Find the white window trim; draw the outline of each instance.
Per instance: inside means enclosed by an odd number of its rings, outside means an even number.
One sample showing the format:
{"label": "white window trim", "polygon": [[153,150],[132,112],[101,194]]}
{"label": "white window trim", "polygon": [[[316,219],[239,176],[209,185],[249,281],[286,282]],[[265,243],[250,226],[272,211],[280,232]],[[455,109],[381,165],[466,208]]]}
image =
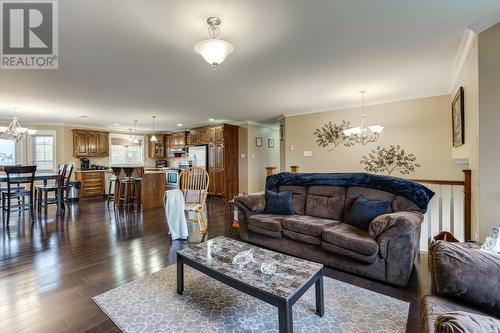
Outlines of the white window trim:
{"label": "white window trim", "polygon": [[[57,137],[56,135],[57,131],[55,130],[37,130],[35,136],[41,136],[45,135],[54,137],[53,138],[53,165],[52,169],[40,169],[40,171],[53,171],[57,169],[57,149],[56,151],[57,143]],[[28,164],[33,165],[33,143],[32,136],[28,136],[27,141],[26,139],[27,149],[27,154],[26,159]]]}
{"label": "white window trim", "polygon": [[[110,167],[111,167],[118,165],[122,165],[120,164],[113,164],[111,158],[111,138],[115,137],[113,138],[129,139],[129,134],[110,133],[109,136],[109,163]],[[145,136],[137,135],[133,135],[133,137],[137,137],[141,142],[143,153],[141,156],[142,160],[140,164],[130,164],[130,166],[140,165],[144,165],[145,163],[145,146],[146,138]]]}

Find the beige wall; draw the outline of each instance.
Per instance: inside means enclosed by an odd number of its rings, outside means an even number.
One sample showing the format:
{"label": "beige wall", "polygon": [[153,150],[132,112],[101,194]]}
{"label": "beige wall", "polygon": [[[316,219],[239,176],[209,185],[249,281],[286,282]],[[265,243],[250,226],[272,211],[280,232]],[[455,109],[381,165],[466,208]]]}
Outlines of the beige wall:
{"label": "beige wall", "polygon": [[479,92],[479,149],[480,193],[479,195],[480,221],[479,233],[482,240],[488,234],[492,226],[500,226],[500,179],[499,175],[500,169],[500,52],[500,24],[497,25],[479,34],[478,48],[479,50]]}
{"label": "beige wall", "polygon": [[[280,164],[280,153],[279,130],[278,126],[256,125],[250,124],[248,125],[240,126],[239,135],[240,173],[239,177],[240,183],[240,192],[256,192],[264,190],[266,173],[265,166],[276,166],[279,170]],[[256,147],[255,142],[256,137],[262,137],[262,147]],[[274,148],[268,148],[268,139],[274,139]],[[241,154],[245,154],[244,158]]]}
{"label": "beige wall", "polygon": [[471,234],[473,238],[479,233],[479,197],[480,193],[479,188],[479,147],[478,143],[479,131],[479,112],[478,89],[478,44],[477,37],[473,43],[462,69],[458,77],[457,82],[450,97],[450,105],[459,87],[464,87],[465,127],[465,144],[456,148],[452,148],[452,156],[455,158],[468,160],[469,166],[471,170],[472,180],[472,215]]}
{"label": "beige wall", "polygon": [[[451,148],[451,129],[450,96],[439,96],[370,106],[366,108],[368,124],[378,124],[386,126],[378,142],[363,146],[359,145],[349,148],[340,146],[331,152],[318,146],[314,134],[315,129],[330,121],[338,124],[343,120],[351,121],[352,126],[359,126],[361,109],[357,108],[287,117],[285,121],[285,167],[288,171],[290,165],[299,165],[302,172],[355,172],[364,171],[360,162],[362,156],[378,145],[384,146],[392,144],[399,144],[409,152],[414,153],[421,166],[416,173],[408,176],[412,178],[432,179],[463,180],[462,170],[467,166],[457,164],[452,158]],[[304,151],[312,151],[312,156],[308,157],[304,156]],[[393,176],[402,176],[397,173]]]}

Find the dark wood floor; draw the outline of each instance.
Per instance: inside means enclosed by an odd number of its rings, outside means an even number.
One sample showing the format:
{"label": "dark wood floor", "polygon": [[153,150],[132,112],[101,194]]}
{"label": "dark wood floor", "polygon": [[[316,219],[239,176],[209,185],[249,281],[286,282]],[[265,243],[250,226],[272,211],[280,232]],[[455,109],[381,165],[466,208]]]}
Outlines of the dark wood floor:
{"label": "dark wood floor", "polygon": [[[11,217],[10,228],[2,228],[0,234],[0,332],[115,332],[119,331],[90,299],[94,296],[133,280],[147,275],[174,263],[176,250],[190,245],[186,242],[170,241],[164,221],[163,209],[146,210],[140,213],[124,213],[107,206],[103,200],[93,199],[74,204],[64,217],[55,218],[53,211],[49,211],[47,218],[40,217],[36,223],[32,224],[27,213],[26,220],[16,214]],[[429,291],[429,283],[426,256],[421,256],[407,289],[396,288],[328,268],[326,274],[333,278],[410,302],[410,312],[407,328],[408,332],[419,332],[419,297]],[[229,216],[227,207],[223,201],[211,200],[208,205],[209,227],[208,239],[226,233]],[[231,236],[237,238],[237,231],[233,231]],[[191,242],[202,240],[198,237]]]}

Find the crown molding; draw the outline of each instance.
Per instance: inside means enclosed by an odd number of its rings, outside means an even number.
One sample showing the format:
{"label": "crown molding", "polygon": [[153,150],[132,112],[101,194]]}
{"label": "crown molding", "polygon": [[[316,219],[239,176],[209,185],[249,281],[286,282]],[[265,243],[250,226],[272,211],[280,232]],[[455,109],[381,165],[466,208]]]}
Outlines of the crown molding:
{"label": "crown molding", "polygon": [[[434,91],[431,91],[424,94],[411,94],[403,95],[387,98],[382,98],[369,101],[365,101],[365,106],[370,106],[382,104],[401,102],[425,98],[435,97],[449,95],[450,93],[446,90],[438,90]],[[318,108],[314,110],[310,110],[294,111],[283,113],[283,117],[291,117],[324,112],[336,111],[357,108],[361,108],[361,104],[358,100],[358,102],[348,103],[340,105]]]}
{"label": "crown molding", "polygon": [[226,122],[229,124],[237,126],[247,125],[251,125],[256,126],[267,128],[275,130],[279,130],[279,125],[277,124],[261,123],[249,120],[244,120],[246,121],[240,121]]}
{"label": "crown molding", "polygon": [[458,52],[456,56],[453,64],[452,69],[448,83],[448,93],[452,94],[451,93],[455,90],[459,76],[463,68],[468,56],[477,37],[477,33],[470,29],[466,29],[462,37]]}
{"label": "crown molding", "polygon": [[499,11],[495,11],[477,21],[468,27],[471,30],[478,34],[490,28],[499,23],[500,23],[500,9]]}

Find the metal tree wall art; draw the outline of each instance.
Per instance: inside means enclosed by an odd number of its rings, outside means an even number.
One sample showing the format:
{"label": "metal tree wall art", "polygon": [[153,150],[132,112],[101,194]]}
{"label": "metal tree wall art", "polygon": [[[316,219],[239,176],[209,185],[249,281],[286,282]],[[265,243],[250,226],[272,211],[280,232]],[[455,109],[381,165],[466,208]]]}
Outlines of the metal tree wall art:
{"label": "metal tree wall art", "polygon": [[407,154],[405,150],[398,145],[390,145],[388,148],[379,146],[375,149],[369,152],[368,156],[363,156],[360,162],[364,167],[364,171],[375,173],[383,173],[389,175],[394,172],[399,172],[400,174],[407,175],[415,171],[415,169],[420,167],[420,164],[416,163],[416,156],[411,153]]}
{"label": "metal tree wall art", "polygon": [[351,127],[350,122],[344,120],[339,124],[334,124],[330,122],[315,130],[314,134],[317,138],[316,141],[319,146],[325,148],[332,147],[327,150],[331,151],[334,150],[337,146],[342,145],[349,147],[353,146],[357,142],[351,137],[349,137],[344,134],[344,130],[345,130]]}

